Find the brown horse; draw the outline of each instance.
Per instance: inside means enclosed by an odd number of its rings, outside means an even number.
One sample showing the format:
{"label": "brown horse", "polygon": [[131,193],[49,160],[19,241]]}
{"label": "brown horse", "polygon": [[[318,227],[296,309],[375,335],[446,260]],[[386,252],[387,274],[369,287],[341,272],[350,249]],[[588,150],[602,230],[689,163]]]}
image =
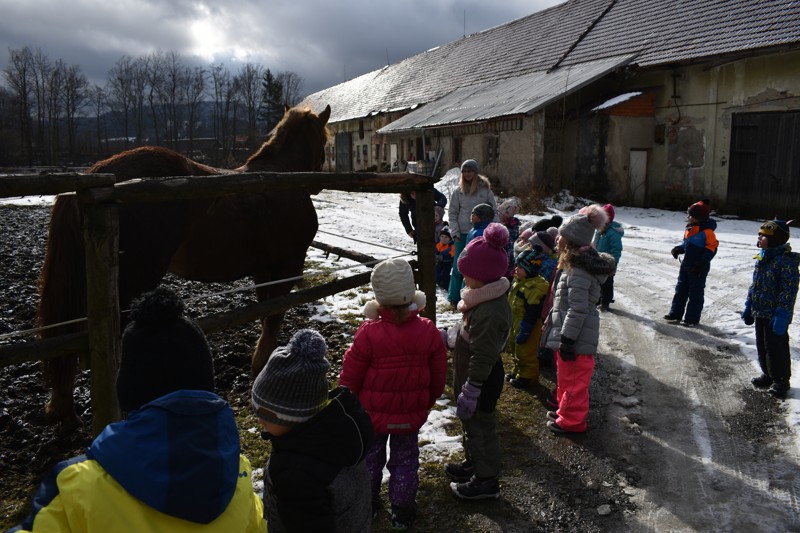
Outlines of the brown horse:
{"label": "brown horse", "polygon": [[[251,276],[256,284],[297,276],[302,273],[306,252],[317,231],[317,216],[308,191],[294,189],[275,193],[226,195],[215,199],[176,201],[142,204],[120,204],[119,209],[119,295],[121,308],[126,309],[134,297],[156,287],[166,273],[171,272],[183,278],[205,282],[225,282]],[[196,176],[262,171],[285,172],[321,171],[324,160],[324,147],[329,137],[330,106],[318,115],[307,109],[288,108],[270,139],[240,167],[233,170],[223,170],[200,164],[170,150],[159,147],[143,147],[123,152],[92,166],[86,173],[113,173],[119,181],[143,177]],[[40,277],[39,325],[43,326],[86,316],[86,287],[81,205],[73,194],[57,197],[52,210],[46,254]],[[80,423],[74,411],[73,392],[78,365],[76,355],[44,361],[44,379],[52,393],[44,412],[49,423],[60,423],[66,431]],[[253,355],[251,372],[259,373],[276,344],[276,336],[283,319],[283,313],[262,320],[262,331]],[[258,301],[290,293],[293,282],[256,288]],[[62,335],[86,327],[72,325],[42,330],[41,337]]]}

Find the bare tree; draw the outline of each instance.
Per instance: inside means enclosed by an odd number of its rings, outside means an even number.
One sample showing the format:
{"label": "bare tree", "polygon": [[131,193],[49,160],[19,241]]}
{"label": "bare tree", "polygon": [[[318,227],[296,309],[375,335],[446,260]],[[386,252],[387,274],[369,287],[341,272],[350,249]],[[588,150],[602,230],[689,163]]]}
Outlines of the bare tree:
{"label": "bare tree", "polygon": [[97,145],[97,152],[103,155],[108,155],[108,130],[106,122],[107,111],[108,109],[107,104],[106,91],[101,87],[94,84],[88,92],[88,97],[94,117],[95,125],[95,137]]}
{"label": "bare tree", "polygon": [[239,72],[237,79],[246,113],[247,121],[247,125],[246,129],[248,146],[254,149],[258,141],[258,132],[257,125],[259,110],[262,98],[262,89],[261,80],[263,73],[263,67],[250,63],[246,63]]}
{"label": "bare tree", "polygon": [[112,114],[117,120],[122,128],[124,138],[124,144],[127,148],[130,134],[130,123],[134,96],[132,87],[133,83],[134,61],[128,56],[124,56],[118,60],[113,68],[109,71],[107,83],[108,98],[107,102],[112,112]]}
{"label": "bare tree", "polygon": [[284,71],[276,74],[276,80],[281,84],[284,103],[290,106],[294,106],[302,100],[302,91],[304,83],[304,79],[296,73],[292,71]]}
{"label": "bare tree", "polygon": [[33,61],[33,54],[31,49],[27,46],[18,50],[10,50],[10,60],[4,72],[5,77],[15,97],[18,108],[18,123],[20,131],[20,138],[26,152],[26,158],[29,166],[33,166],[33,139],[31,119],[32,111]]}
{"label": "bare tree", "polygon": [[70,158],[74,159],[76,155],[77,129],[77,117],[89,102],[88,88],[89,84],[87,79],[78,65],[70,65],[65,71],[62,95],[66,124],[68,149]]}
{"label": "bare tree", "polygon": [[187,113],[187,126],[186,131],[189,142],[189,153],[193,151],[194,138],[197,125],[198,114],[201,101],[206,92],[206,81],[207,75],[205,69],[196,66],[193,70],[186,69],[187,72],[185,88],[185,95],[184,99],[186,103]]}

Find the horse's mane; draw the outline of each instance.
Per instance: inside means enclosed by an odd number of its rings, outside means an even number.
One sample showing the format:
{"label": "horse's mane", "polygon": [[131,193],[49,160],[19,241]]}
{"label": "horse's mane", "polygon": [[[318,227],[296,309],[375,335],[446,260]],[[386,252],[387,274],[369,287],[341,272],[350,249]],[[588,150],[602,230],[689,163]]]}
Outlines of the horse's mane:
{"label": "horse's mane", "polygon": [[[298,129],[304,127],[309,116],[315,119],[319,118],[309,107],[295,108],[287,109],[280,122],[276,125],[270,138],[253,154],[247,159],[244,166],[247,166],[252,163],[265,157],[278,154],[283,148],[285,143],[288,138],[296,138]],[[324,130],[324,142],[328,142],[332,136],[329,128],[325,125]],[[306,135],[314,129],[306,127],[307,130]]]}

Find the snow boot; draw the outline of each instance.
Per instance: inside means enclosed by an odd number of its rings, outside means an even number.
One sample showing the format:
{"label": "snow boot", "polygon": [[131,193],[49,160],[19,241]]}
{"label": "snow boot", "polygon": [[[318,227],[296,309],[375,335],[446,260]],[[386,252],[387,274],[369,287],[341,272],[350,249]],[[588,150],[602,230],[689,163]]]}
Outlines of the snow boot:
{"label": "snow boot", "polygon": [[451,490],[457,497],[467,500],[496,499],[500,497],[500,488],[496,477],[481,479],[473,476],[467,483],[451,483]]}
{"label": "snow boot", "polygon": [[765,374],[762,374],[759,376],[751,379],[751,382],[754,387],[763,389],[771,386],[774,380],[769,376]]}

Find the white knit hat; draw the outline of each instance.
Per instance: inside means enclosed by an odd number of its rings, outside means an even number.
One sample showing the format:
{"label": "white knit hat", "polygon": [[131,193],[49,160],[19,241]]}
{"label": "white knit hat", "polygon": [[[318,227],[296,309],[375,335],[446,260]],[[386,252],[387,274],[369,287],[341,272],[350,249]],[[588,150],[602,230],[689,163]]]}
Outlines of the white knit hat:
{"label": "white knit hat", "polygon": [[[371,282],[377,303],[382,306],[398,306],[414,304],[420,309],[424,307],[426,301],[424,293],[416,290],[413,271],[408,262],[399,258],[392,258],[377,264],[371,275]],[[365,308],[365,314],[370,318],[377,318],[377,305],[373,302],[368,302]]]}

